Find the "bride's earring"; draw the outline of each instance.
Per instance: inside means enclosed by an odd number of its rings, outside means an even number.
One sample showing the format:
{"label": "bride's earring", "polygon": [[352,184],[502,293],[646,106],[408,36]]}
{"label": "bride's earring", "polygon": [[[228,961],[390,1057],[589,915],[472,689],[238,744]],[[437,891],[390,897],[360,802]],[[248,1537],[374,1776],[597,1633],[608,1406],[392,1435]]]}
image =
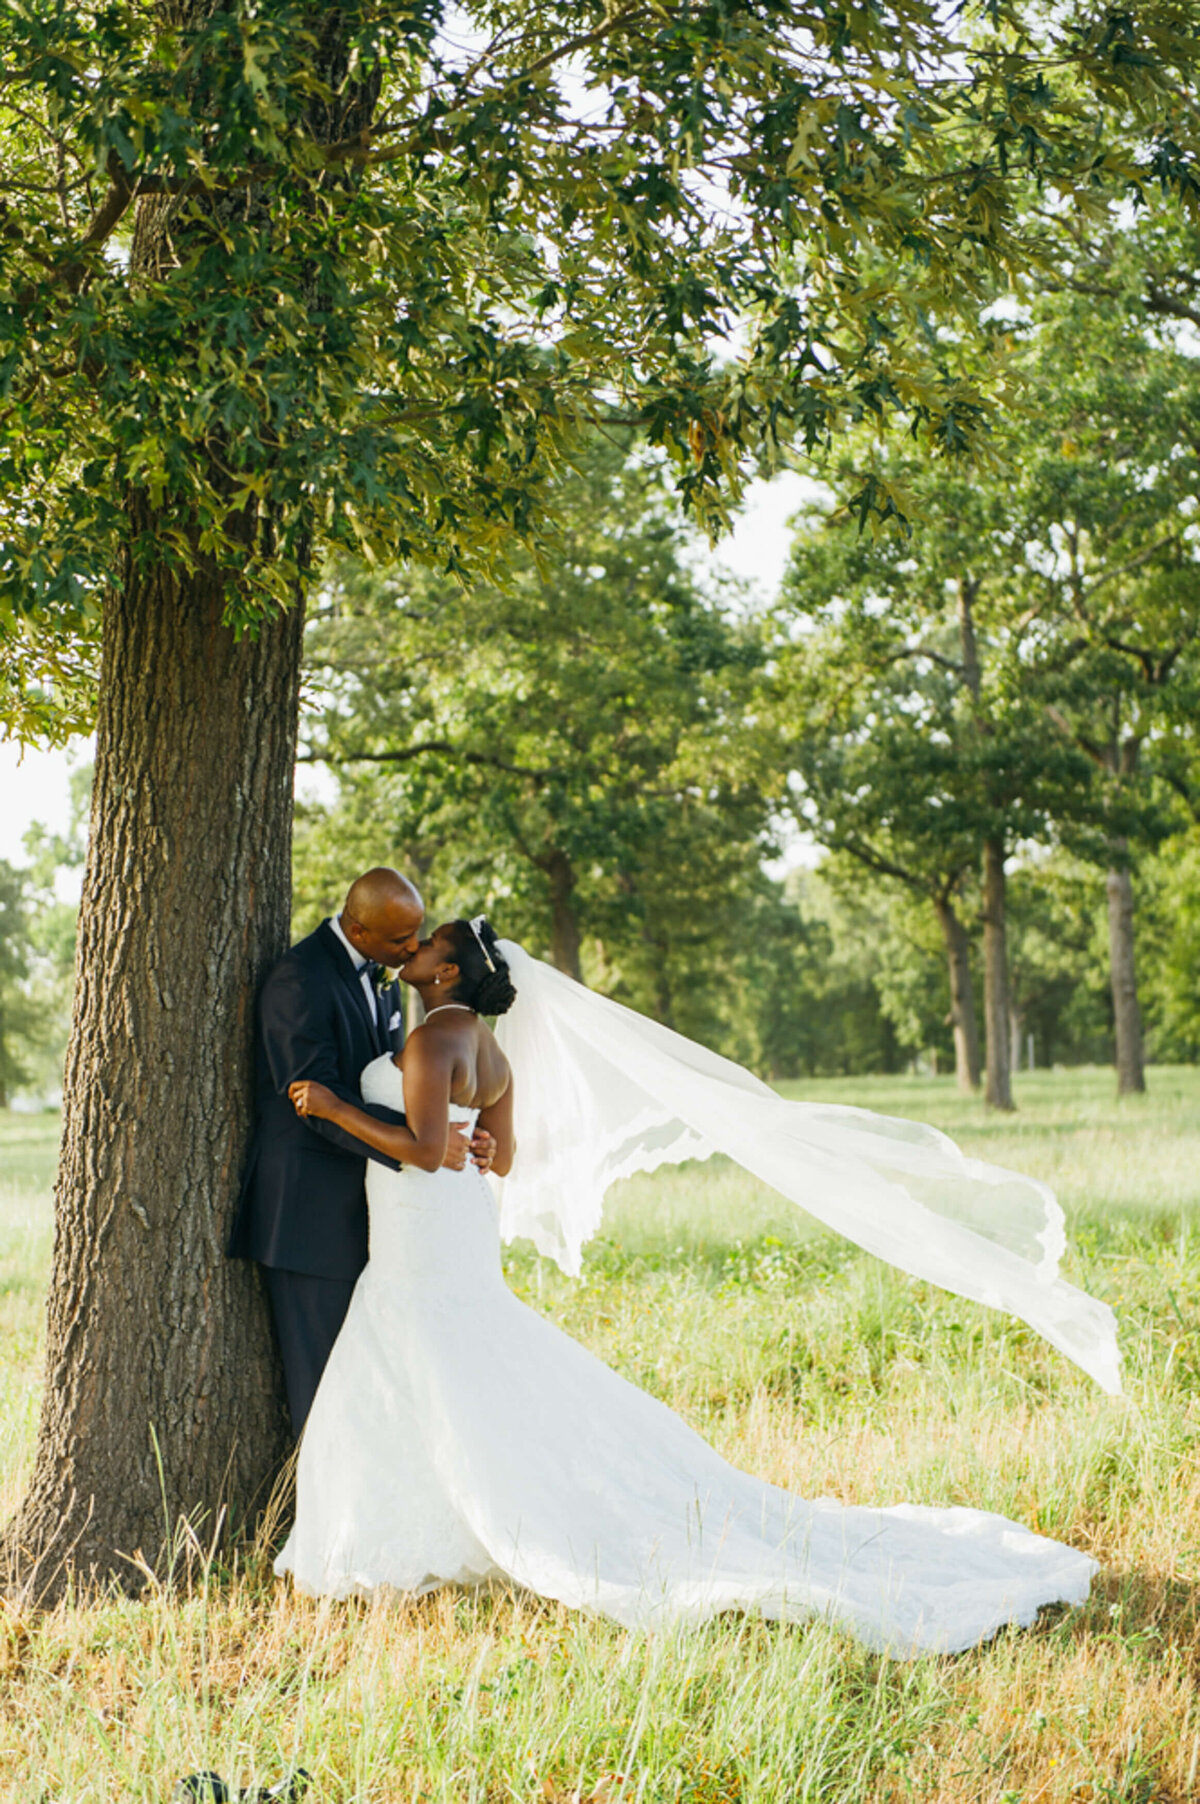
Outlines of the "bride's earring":
{"label": "bride's earring", "polygon": [[439,976],[435,976],[433,981],[435,985],[440,985],[440,981],[441,981]]}

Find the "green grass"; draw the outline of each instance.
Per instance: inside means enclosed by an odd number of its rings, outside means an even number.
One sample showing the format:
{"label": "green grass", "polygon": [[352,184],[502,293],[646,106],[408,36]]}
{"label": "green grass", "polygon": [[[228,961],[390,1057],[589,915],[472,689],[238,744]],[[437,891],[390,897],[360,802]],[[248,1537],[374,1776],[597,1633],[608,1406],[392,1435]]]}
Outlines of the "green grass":
{"label": "green grass", "polygon": [[[391,1800],[775,1804],[775,1800],[1009,1804],[1172,1804],[1200,1796],[1200,1318],[1200,1071],[1154,1070],[1149,1097],[1117,1104],[1109,1071],[1034,1073],[1019,1081],[1017,1116],[994,1118],[944,1080],[878,1079],[789,1086],[792,1093],[933,1120],[971,1151],[1054,1183],[1073,1224],[1069,1274],[1115,1305],[1127,1363],[1127,1396],[1111,1401],[1022,1325],[905,1279],[808,1224],[787,1205],[721,1162],[661,1172],[623,1186],[575,1284],[518,1247],[508,1254],[509,1279],[524,1296],[620,1370],[669,1402],[741,1466],[803,1492],[860,1501],[962,1502],[997,1510],[1094,1551],[1104,1566],[1089,1603],[955,1659],[890,1662],[823,1626],[724,1619],[696,1632],[642,1635],[508,1594],[335,1605],[298,1599],[271,1578],[265,1550],[189,1592],[61,1608],[40,1619],[0,1616],[0,1797],[61,1804],[104,1799],[165,1799],[180,1772],[211,1765],[242,1785],[267,1783],[296,1763],[315,1775],[314,1804],[391,1804]],[[0,1326],[6,1351],[0,1399],[0,1475],[10,1504],[27,1468],[34,1418],[56,1120],[0,1115]]]}

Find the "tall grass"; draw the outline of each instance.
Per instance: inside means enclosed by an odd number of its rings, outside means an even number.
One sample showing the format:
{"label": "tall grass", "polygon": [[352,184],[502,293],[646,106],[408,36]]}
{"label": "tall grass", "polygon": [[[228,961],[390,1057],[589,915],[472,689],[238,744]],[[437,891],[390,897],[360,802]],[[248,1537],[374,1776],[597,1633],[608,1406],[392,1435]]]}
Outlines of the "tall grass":
{"label": "tall grass", "polygon": [[[960,1502],[997,1510],[1095,1552],[1104,1567],[1088,1603],[954,1659],[886,1660],[827,1627],[726,1618],[697,1631],[638,1634],[506,1592],[338,1604],[299,1599],[273,1581],[265,1548],[134,1603],[116,1598],[28,1619],[0,1615],[0,1797],[33,1800],[166,1799],[179,1773],[211,1766],[241,1785],[267,1784],[297,1765],[313,1773],[315,1799],[384,1804],[399,1800],[764,1804],[778,1800],[1148,1804],[1200,1797],[1200,1406],[1200,1072],[1153,1071],[1149,1098],[1117,1106],[1109,1072],[1034,1074],[1022,1081],[1016,1118],[990,1117],[943,1081],[898,1079],[796,1086],[805,1093],[937,1121],[972,1152],[1044,1176],[1058,1187],[1073,1227],[1072,1275],[1118,1308],[1127,1363],[1127,1396],[1111,1401],[1021,1325],[902,1278],[808,1225],[787,1206],[725,1165],[683,1168],[625,1185],[576,1285],[517,1247],[508,1255],[509,1279],[530,1302],[684,1415],[739,1465],[803,1492],[866,1502]],[[47,1118],[0,1117],[0,1322],[6,1353],[0,1397],[0,1481],[11,1504],[27,1469],[33,1422],[56,1123]]]}

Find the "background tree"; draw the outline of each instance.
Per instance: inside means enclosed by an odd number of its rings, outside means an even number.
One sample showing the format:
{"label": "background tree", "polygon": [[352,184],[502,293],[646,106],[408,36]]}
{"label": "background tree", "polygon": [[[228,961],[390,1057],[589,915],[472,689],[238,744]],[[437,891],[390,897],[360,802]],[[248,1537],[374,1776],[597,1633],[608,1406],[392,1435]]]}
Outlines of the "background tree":
{"label": "background tree", "polygon": [[[86,709],[76,652],[101,614],[96,777],[67,1100],[44,1413],[31,1489],[11,1540],[25,1562],[53,1540],[80,1569],[130,1571],[114,1550],[159,1547],[162,1521],[231,1503],[244,1514],[285,1441],[262,1301],[249,1274],[223,1262],[223,1232],[245,1146],[252,990],[284,942],[302,600],[326,544],[465,568],[529,527],[543,477],[573,420],[615,408],[638,419],[677,458],[686,495],[711,517],[744,458],[789,437],[812,444],[849,413],[895,404],[949,448],[970,441],[981,400],[946,374],[924,328],[1028,250],[1008,200],[1008,162],[1019,150],[1064,192],[1154,177],[1191,191],[1189,85],[1196,45],[1168,0],[1150,0],[1113,20],[1015,11],[968,42],[928,0],[889,0],[883,16],[830,5],[494,5],[457,9],[454,50],[435,0],[364,0],[330,9],[303,4],[66,7],[16,0],[0,19],[6,189],[0,269],[4,420],[0,638],[9,679],[5,711],[23,732],[64,732]],[[1102,152],[1079,86],[1117,121],[1131,152]],[[745,353],[721,369],[705,347],[745,325]],[[864,245],[907,265],[883,282],[859,269]]]}
{"label": "background tree", "polygon": [[823,915],[832,931],[831,965],[837,970],[861,972],[882,1031],[876,1051],[863,1031],[870,1019],[871,1003],[862,1009],[859,1045],[846,1045],[857,1061],[843,1068],[895,1072],[921,1065],[933,1074],[949,1070],[955,1061],[955,1024],[950,1008],[949,973],[944,931],[926,896],[915,887],[899,883],[852,856],[834,852],[817,869],[814,880],[826,893]]}
{"label": "background tree", "polygon": [[[930,807],[930,788],[937,782],[941,805],[961,774],[956,754],[945,737],[931,737],[929,712],[915,712],[911,683],[901,684],[890,670],[874,691],[855,684],[836,638],[819,645],[806,645],[805,683],[788,685],[802,698],[803,711],[790,758],[798,779],[797,812],[802,825],[827,849],[854,860],[872,875],[894,881],[931,905],[944,940],[956,1072],[960,1088],[970,1091],[979,1087],[981,1066],[968,933],[960,912],[976,859],[978,841],[963,808]],[[931,686],[934,717],[946,707],[945,685],[938,680]]]}
{"label": "background tree", "polygon": [[1166,841],[1157,854],[1144,858],[1139,868],[1139,964],[1151,1056],[1159,1060],[1194,1063],[1200,1055],[1200,984],[1196,981],[1200,965],[1200,837],[1194,827]]}
{"label": "background tree", "polygon": [[[1167,784],[1190,805],[1197,681],[1197,361],[1146,297],[1161,297],[1162,269],[1147,275],[1143,258],[1163,260],[1171,232],[1177,255],[1195,235],[1179,220],[1147,233],[1133,227],[1106,239],[1105,286],[1080,298],[1077,254],[1024,318],[995,326],[1023,365],[1020,401],[996,436],[997,460],[978,469],[969,485],[918,458],[878,455],[879,484],[921,517],[910,542],[830,550],[827,535],[807,551],[791,587],[799,598],[840,581],[870,609],[908,618],[908,647],[892,645],[888,627],[870,626],[876,660],[926,654],[971,693],[974,723],[998,755],[997,720],[981,709],[980,645],[999,661],[991,689],[1026,760],[1016,788],[1028,796],[1040,787],[1058,833],[1105,868],[1118,1087],[1122,1093],[1145,1087],[1134,955],[1132,863],[1172,825],[1162,797]],[[1003,864],[997,840],[985,837],[983,855],[987,987],[997,1047],[1003,1023]],[[1052,751],[1039,748],[1039,711],[1094,762],[1100,782],[1053,798]],[[957,597],[957,651],[930,640],[924,625],[941,619],[952,587]],[[1037,830],[1036,809],[1017,828],[1018,835]],[[990,613],[982,639],[976,617],[982,605]],[[834,475],[843,504],[849,492],[845,475]]]}
{"label": "background tree", "polygon": [[29,993],[34,1004],[37,1029],[26,1049],[31,1093],[44,1100],[60,1095],[73,1003],[78,913],[76,895],[86,856],[86,827],[90,806],[92,768],[89,762],[72,770],[69,779],[69,813],[66,833],[58,834],[35,822],[24,836],[24,851],[30,863],[23,873],[33,902],[29,912]]}
{"label": "background tree", "polygon": [[979,1080],[967,936],[955,904],[971,874],[978,873],[983,939],[987,1099],[993,1107],[1011,1108],[1011,1004],[1007,946],[1006,859],[1020,841],[1051,832],[1051,823],[1086,817],[1092,806],[1086,761],[1059,745],[1043,711],[1029,701],[1020,678],[1021,646],[1028,624],[1014,604],[1010,569],[1024,528],[1003,475],[970,478],[882,452],[877,460],[890,492],[909,494],[920,521],[910,537],[858,535],[837,506],[846,489],[845,471],[830,468],[833,501],[797,535],[780,601],[790,645],[782,682],[803,699],[796,765],[804,818],[821,839],[929,898],[946,943],[959,1082],[972,1088]]}
{"label": "background tree", "polygon": [[1200,365],[1146,307],[1136,238],[1121,249],[1125,294],[1077,297],[1040,306],[1030,328],[1034,352],[1029,400],[1035,420],[1023,438],[1021,505],[1026,525],[1018,564],[1029,615],[1031,672],[1039,680],[1051,717],[1095,763],[1110,794],[1114,820],[1105,838],[1108,929],[1119,1091],[1144,1091],[1144,1050],[1136,971],[1133,872],[1139,842],[1150,845],[1170,827],[1153,793],[1164,781],[1188,797],[1190,785],[1180,777],[1193,760],[1195,705],[1200,696],[1200,489]]}
{"label": "background tree", "polygon": [[60,877],[76,879],[84,857],[82,831],[90,792],[91,767],[81,767],[71,773],[71,817],[66,835],[51,834],[38,823],[30,828],[23,841],[29,863],[19,867],[0,859],[0,1108],[9,1107],[15,1093],[46,1100],[60,1091],[72,995],[77,907],[60,894]]}
{"label": "background tree", "polygon": [[29,886],[25,874],[7,861],[0,860],[0,1108],[8,1108],[14,1092],[26,1084],[31,1074],[25,1055],[40,1042],[40,1024],[35,1002],[24,987],[30,968]]}
{"label": "background tree", "polygon": [[1025,848],[1008,881],[1012,1066],[1107,1061],[1111,1057],[1113,1038],[1112,1008],[1104,941],[1096,911],[1096,869],[1059,848]]}
{"label": "background tree", "polygon": [[[757,906],[738,921],[736,934],[721,943],[721,992],[736,1004],[716,1046],[774,1080],[862,1072],[890,1072],[902,1069],[906,1052],[883,1005],[876,980],[882,939],[879,918],[829,882],[829,872],[800,868],[788,873],[780,894],[765,885]],[[697,965],[694,982],[711,985],[712,947],[703,965]]]}
{"label": "background tree", "polygon": [[341,848],[334,873],[302,886],[306,921],[333,906],[352,843],[370,862],[383,834],[405,868],[420,872],[430,899],[457,908],[493,904],[504,929],[549,954],[559,966],[702,1036],[722,1018],[717,970],[697,986],[694,972],[722,946],[763,885],[757,870],[769,830],[770,768],[742,723],[761,653],[758,633],[734,618],[733,597],[700,582],[695,552],[660,460],[632,450],[627,437],[591,436],[548,489],[555,532],[537,556],[516,561],[503,590],[416,571],[376,576],[348,566],[334,573],[308,631],[311,702],[302,754],[339,772],[344,802],[320,833]]}

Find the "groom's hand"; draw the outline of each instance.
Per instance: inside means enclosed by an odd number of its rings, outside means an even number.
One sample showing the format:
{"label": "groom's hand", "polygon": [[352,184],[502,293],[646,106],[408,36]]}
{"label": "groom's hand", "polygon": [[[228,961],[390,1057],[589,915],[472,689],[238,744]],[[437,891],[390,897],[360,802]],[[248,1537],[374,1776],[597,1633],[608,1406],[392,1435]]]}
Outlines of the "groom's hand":
{"label": "groom's hand", "polygon": [[477,1129],[470,1143],[471,1156],[478,1170],[486,1175],[490,1170],[496,1154],[497,1144],[495,1137],[486,1130]]}
{"label": "groom's hand", "polygon": [[452,1123],[449,1128],[446,1153],[442,1163],[444,1169],[461,1170],[465,1168],[470,1150],[470,1144],[463,1128]]}

